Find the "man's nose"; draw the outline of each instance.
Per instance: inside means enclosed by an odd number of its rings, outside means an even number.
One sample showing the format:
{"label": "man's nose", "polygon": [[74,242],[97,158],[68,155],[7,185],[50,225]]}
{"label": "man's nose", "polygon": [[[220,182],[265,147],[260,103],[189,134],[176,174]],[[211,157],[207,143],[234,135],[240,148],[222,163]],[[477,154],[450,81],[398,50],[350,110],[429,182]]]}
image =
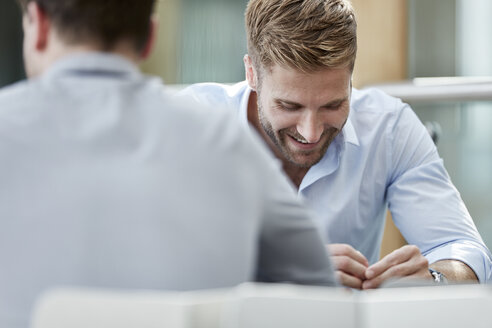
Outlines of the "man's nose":
{"label": "man's nose", "polygon": [[322,122],[318,118],[316,114],[308,111],[300,120],[297,125],[297,130],[303,137],[308,143],[315,143],[319,141],[323,132],[324,128]]}

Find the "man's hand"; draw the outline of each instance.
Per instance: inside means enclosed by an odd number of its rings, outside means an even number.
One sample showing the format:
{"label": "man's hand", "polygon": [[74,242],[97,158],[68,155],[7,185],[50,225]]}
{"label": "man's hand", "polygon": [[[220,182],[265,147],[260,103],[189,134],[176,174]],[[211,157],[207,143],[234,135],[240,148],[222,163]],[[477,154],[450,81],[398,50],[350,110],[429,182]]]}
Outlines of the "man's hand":
{"label": "man's hand", "polygon": [[362,289],[363,282],[366,278],[365,273],[369,264],[368,261],[363,254],[356,250],[351,246],[347,244],[328,244],[327,247],[330,253],[332,261],[336,269],[336,276],[339,282],[343,285],[351,288]]}
{"label": "man's hand", "polygon": [[365,280],[362,285],[363,289],[377,288],[384,282],[390,279],[401,278],[409,278],[423,280],[433,280],[432,276],[429,272],[429,265],[428,261],[421,253],[418,247],[411,245],[406,245],[394,251],[386,256],[378,262],[369,267],[365,272]]}

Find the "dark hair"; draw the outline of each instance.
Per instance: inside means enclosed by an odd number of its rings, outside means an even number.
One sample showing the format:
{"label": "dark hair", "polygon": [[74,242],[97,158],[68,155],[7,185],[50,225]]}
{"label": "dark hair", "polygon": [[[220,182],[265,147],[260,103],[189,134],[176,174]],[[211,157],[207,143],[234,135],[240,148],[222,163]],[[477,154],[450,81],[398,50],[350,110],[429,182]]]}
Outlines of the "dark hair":
{"label": "dark hair", "polygon": [[154,8],[155,0],[17,0],[24,11],[30,2],[35,1],[51,20],[60,36],[68,43],[91,42],[98,42],[104,50],[109,50],[118,42],[124,40],[132,41],[138,51],[143,49],[149,36],[151,14]]}

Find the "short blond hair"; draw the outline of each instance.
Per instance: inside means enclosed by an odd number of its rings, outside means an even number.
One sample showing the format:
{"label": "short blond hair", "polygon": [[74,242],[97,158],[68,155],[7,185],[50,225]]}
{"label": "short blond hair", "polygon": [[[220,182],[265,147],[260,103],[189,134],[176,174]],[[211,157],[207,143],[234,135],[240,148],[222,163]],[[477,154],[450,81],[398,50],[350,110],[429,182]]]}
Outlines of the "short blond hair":
{"label": "short blond hair", "polygon": [[352,71],[355,61],[357,46],[357,40],[356,33],[357,25],[353,8],[348,0],[249,0],[245,15],[248,46],[248,52],[256,68],[270,68],[276,64],[284,67],[297,69],[304,72],[312,72],[324,68],[349,67]]}

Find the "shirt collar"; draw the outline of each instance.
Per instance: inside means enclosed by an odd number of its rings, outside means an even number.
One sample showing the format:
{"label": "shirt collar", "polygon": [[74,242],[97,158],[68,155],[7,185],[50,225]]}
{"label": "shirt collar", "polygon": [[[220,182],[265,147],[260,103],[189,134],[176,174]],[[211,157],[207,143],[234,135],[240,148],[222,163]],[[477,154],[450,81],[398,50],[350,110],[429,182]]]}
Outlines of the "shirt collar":
{"label": "shirt collar", "polygon": [[93,75],[123,77],[133,77],[142,76],[137,66],[129,60],[119,55],[107,53],[95,52],[86,52],[66,56],[55,62],[43,75],[44,78],[50,79],[68,75]]}
{"label": "shirt collar", "polygon": [[240,113],[239,111],[240,117],[240,121],[244,124],[249,124],[248,117],[248,108],[249,100],[252,90],[249,86],[246,80],[241,82],[236,85],[240,88],[238,89],[243,89],[244,91],[240,101]]}
{"label": "shirt collar", "polygon": [[350,117],[351,116],[350,114],[342,130],[341,134],[345,143],[350,143],[356,146],[360,146],[359,141]]}

